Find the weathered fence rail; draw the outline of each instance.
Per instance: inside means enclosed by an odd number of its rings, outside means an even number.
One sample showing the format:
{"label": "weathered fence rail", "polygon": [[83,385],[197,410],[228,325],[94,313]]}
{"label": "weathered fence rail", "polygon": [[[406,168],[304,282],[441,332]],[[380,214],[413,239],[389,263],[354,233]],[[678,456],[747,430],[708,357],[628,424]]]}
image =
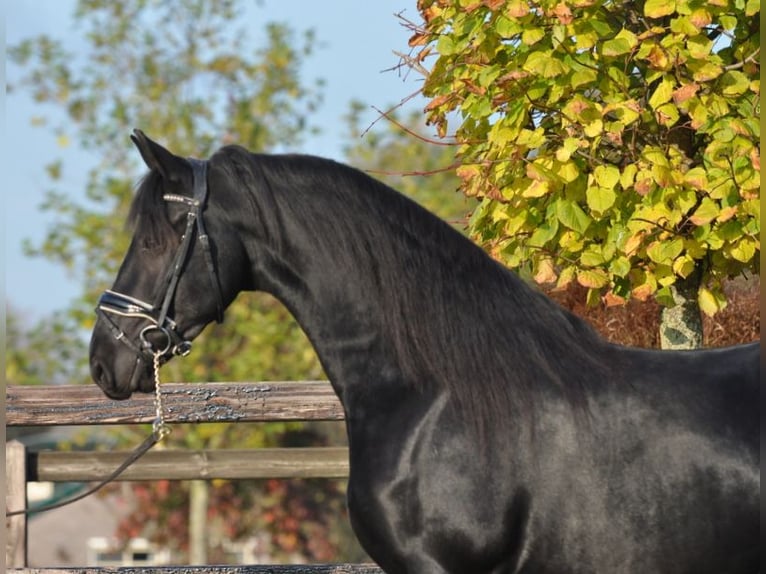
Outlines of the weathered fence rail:
{"label": "weathered fence rail", "polygon": [[[326,421],[343,420],[343,410],[329,383],[321,381],[289,382],[230,383],[165,383],[163,392],[167,423],[173,424],[219,422]],[[122,475],[119,480],[318,477],[344,477],[348,475],[347,449],[341,447],[237,450],[165,450],[149,452]],[[126,401],[108,400],[96,386],[63,386],[6,387],[6,427],[39,426],[139,424],[152,422],[155,415],[152,395],[137,395]],[[62,452],[52,451],[28,452],[20,443],[7,443],[6,448],[6,507],[13,510],[26,506],[26,481],[96,481],[108,475],[128,454],[120,452]],[[6,520],[7,543],[6,556],[8,571],[17,574],[145,574],[150,571],[162,574],[382,574],[381,569],[369,564],[346,564],[153,567],[26,568],[26,519],[18,516]]]}
{"label": "weathered fence rail", "polygon": [[[343,420],[343,410],[329,383],[321,381],[260,383],[167,383],[163,385],[163,400],[167,414],[166,419],[168,423]],[[152,422],[154,415],[153,395],[137,394],[125,401],[108,400],[95,385],[11,386],[6,389],[6,426],[47,426],[128,424]]]}
{"label": "weathered fence rail", "polygon": [[382,570],[371,564],[318,564],[314,565],[265,565],[243,566],[204,566],[162,567],[143,568],[139,567],[68,568],[43,568],[13,569],[9,572],[29,574],[146,574],[150,573],[155,574],[384,574]]}

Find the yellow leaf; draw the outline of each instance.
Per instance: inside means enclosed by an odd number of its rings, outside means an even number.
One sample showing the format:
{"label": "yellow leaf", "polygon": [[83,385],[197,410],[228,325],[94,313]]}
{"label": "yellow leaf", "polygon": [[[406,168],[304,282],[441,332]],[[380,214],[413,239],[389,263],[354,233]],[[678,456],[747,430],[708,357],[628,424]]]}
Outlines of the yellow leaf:
{"label": "yellow leaf", "polygon": [[704,287],[700,287],[698,294],[698,302],[701,310],[707,315],[711,317],[715,315],[721,308],[718,300],[714,294],[708,289]]}
{"label": "yellow leaf", "polygon": [[530,185],[522,192],[522,197],[532,198],[541,197],[547,194],[550,190],[548,181],[542,181],[537,179],[532,181]]}
{"label": "yellow leaf", "polygon": [[644,15],[649,18],[660,18],[674,13],[676,8],[676,4],[675,0],[647,0],[644,5]]}
{"label": "yellow leaf", "polygon": [[594,177],[599,186],[606,188],[613,189],[617,184],[620,178],[620,171],[615,165],[599,165],[594,169],[593,174]]}
{"label": "yellow leaf", "polygon": [[694,271],[696,267],[696,263],[692,258],[685,254],[684,256],[677,258],[673,263],[672,267],[675,274],[683,278],[687,278]]}
{"label": "yellow leaf", "polygon": [[661,105],[668,102],[672,98],[674,89],[674,82],[666,78],[665,77],[649,99],[649,103],[652,108],[656,109]]}
{"label": "yellow leaf", "polygon": [[603,132],[603,123],[601,119],[597,119],[584,127],[583,131],[588,137],[595,138]]}
{"label": "yellow leaf", "polygon": [[575,162],[571,161],[566,161],[555,166],[555,170],[558,176],[566,183],[570,183],[574,181],[579,177],[580,173],[578,168]]}
{"label": "yellow leaf", "polygon": [[628,239],[625,244],[624,250],[625,254],[629,256],[634,254],[638,249],[641,245],[643,241],[645,233],[643,231],[639,231]]}
{"label": "yellow leaf", "polygon": [[536,273],[534,276],[534,280],[539,284],[546,284],[555,282],[558,278],[551,260],[546,258],[539,262]]}
{"label": "yellow leaf", "polygon": [[630,188],[633,184],[637,171],[637,167],[632,163],[625,166],[620,176],[620,184],[622,188],[626,190]]}
{"label": "yellow leaf", "polygon": [[582,286],[594,289],[600,288],[608,284],[609,280],[606,272],[600,269],[589,269],[587,270],[582,270],[577,273],[577,282]]}

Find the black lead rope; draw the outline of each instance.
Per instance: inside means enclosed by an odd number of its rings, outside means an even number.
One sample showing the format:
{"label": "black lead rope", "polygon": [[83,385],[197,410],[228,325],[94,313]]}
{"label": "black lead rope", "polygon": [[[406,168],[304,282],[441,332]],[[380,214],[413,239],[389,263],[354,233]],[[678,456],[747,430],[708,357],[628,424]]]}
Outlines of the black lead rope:
{"label": "black lead rope", "polygon": [[161,383],[159,373],[161,353],[154,353],[153,362],[155,385],[155,395],[154,399],[155,417],[152,427],[152,432],[116,469],[94,486],[84,492],[65,500],[55,503],[22,510],[6,511],[6,518],[21,515],[25,515],[52,510],[71,504],[95,493],[118,478],[124,471],[142,457],[147,452],[170,433],[171,429],[165,422],[161,390]]}
{"label": "black lead rope", "polygon": [[55,503],[22,510],[9,511],[5,513],[6,518],[19,515],[27,515],[56,509],[73,503],[89,496],[95,493],[113,481],[162,439],[164,435],[160,432],[155,431],[125,459],[126,460],[108,476],[93,487],[71,498]]}

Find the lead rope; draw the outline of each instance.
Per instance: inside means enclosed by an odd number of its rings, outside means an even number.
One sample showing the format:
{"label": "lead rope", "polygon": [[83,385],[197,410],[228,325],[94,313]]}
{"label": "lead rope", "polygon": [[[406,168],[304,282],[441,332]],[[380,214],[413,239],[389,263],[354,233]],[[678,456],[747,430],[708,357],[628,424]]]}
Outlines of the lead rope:
{"label": "lead rope", "polygon": [[155,445],[161,441],[170,434],[171,429],[165,422],[160,378],[159,374],[160,362],[163,353],[156,351],[153,355],[153,364],[155,387],[154,403],[155,409],[155,418],[152,424],[152,434],[127,457],[125,461],[107,477],[93,487],[78,495],[60,502],[33,508],[6,512],[6,518],[19,515],[24,515],[52,510],[71,504],[93,494],[114,480]]}
{"label": "lead rope", "polygon": [[161,382],[159,373],[160,369],[160,359],[164,353],[156,352],[153,355],[153,366],[155,386],[154,402],[155,408],[155,419],[153,423],[153,435],[156,436],[158,443],[171,433],[171,428],[165,423],[164,416],[164,411],[162,401],[162,397]]}

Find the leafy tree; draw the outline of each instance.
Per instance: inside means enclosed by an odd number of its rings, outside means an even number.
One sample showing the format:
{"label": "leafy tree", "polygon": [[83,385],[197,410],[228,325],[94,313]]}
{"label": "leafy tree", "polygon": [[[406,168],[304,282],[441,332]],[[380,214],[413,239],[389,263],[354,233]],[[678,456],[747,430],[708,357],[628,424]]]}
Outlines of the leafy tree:
{"label": "leafy tree", "polygon": [[12,306],[6,305],[5,314],[5,380],[7,384],[22,385],[32,385],[61,383],[81,375],[73,358],[73,350],[78,348],[79,341],[76,333],[67,330],[62,322],[55,319],[30,326],[25,323],[23,314]]}
{"label": "leafy tree", "polygon": [[[498,258],[541,283],[562,288],[575,281],[588,289],[588,301],[620,304],[632,298],[657,300],[692,325],[680,344],[698,345],[700,309],[711,316],[724,307],[723,280],[744,272],[759,272],[760,232],[759,80],[760,4],[755,0],[648,0],[644,2],[577,0],[418,0],[422,24],[412,24],[410,65],[426,73],[427,117],[443,137],[452,123],[462,165],[457,170],[465,194],[482,200],[471,220],[470,231]],[[683,324],[664,322],[664,346],[673,346]]]}
{"label": "leafy tree", "polygon": [[[251,23],[241,22],[241,1],[168,0],[164,2],[80,0],[74,16],[89,51],[73,55],[61,41],[45,36],[30,38],[10,48],[12,90],[27,90],[39,103],[53,106],[65,113],[63,124],[50,126],[63,144],[75,140],[98,159],[87,178],[87,202],[74,201],[65,191],[62,176],[66,166],[54,159],[46,168],[53,187],[42,208],[57,215],[42,244],[29,246],[30,253],[64,265],[83,280],[83,297],[56,323],[64,331],[78,333],[93,326],[93,301],[113,279],[130,239],[122,230],[132,198],[132,184],[144,169],[136,153],[131,153],[128,135],[133,127],[143,128],[179,154],[204,156],[223,143],[236,142],[255,150],[294,145],[313,130],[307,118],[320,102],[320,84],[308,87],[298,78],[302,61],[313,51],[314,35],[309,31],[300,36],[283,24],[266,23],[256,45]],[[264,295],[246,295],[228,308],[225,324],[208,329],[195,343],[194,360],[170,362],[164,369],[164,379],[200,381],[320,378],[321,367],[302,331],[280,304]],[[221,502],[230,495],[261,508],[278,505],[288,488],[295,505],[307,507],[319,496],[338,507],[343,499],[337,486],[326,488],[319,482],[297,482],[271,492],[253,482],[211,482],[209,499],[221,503],[210,507],[212,525],[240,522],[242,508]],[[189,448],[253,447],[278,445],[301,429],[298,424],[177,426],[168,441]],[[306,524],[313,529],[310,536],[297,536],[287,544],[277,533],[278,522],[257,524],[272,532],[273,556],[296,554],[327,559],[327,551],[340,546],[333,533],[341,514],[322,513],[307,515]],[[139,501],[147,495],[161,511],[154,517],[156,529],[146,528],[159,541],[162,533],[180,533],[178,538],[163,541],[183,550],[189,546],[188,531],[174,527],[179,515],[174,510],[188,504],[187,485],[168,486],[159,482],[148,489],[136,485]],[[82,343],[67,346],[83,366],[86,361],[86,350]],[[145,509],[140,507],[126,522],[120,532],[134,534],[132,527]],[[134,445],[136,429],[122,431],[123,440]],[[46,117],[37,117],[33,123],[47,126]]]}
{"label": "leafy tree", "polygon": [[455,150],[453,145],[439,145],[427,136],[420,112],[410,112],[403,121],[396,112],[390,112],[380,116],[379,121],[386,121],[385,129],[376,129],[362,124],[360,114],[364,108],[360,102],[352,102],[346,119],[349,129],[349,143],[345,149],[346,158],[349,163],[367,172],[413,199],[442,218],[463,228],[466,214],[475,202],[467,200],[458,190],[460,181],[455,174]]}

